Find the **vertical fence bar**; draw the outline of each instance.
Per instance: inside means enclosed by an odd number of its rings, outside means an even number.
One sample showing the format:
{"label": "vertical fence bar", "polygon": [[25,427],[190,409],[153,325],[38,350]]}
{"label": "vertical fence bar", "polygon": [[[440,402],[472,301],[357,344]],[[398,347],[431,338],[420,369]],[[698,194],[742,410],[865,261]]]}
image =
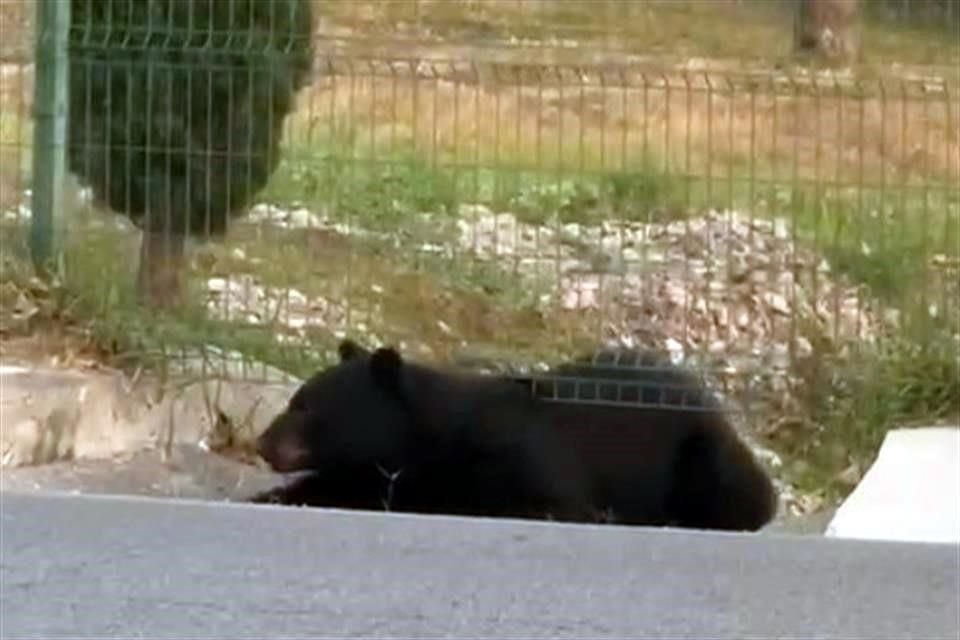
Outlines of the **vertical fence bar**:
{"label": "vertical fence bar", "polygon": [[32,220],[30,236],[30,248],[35,267],[39,273],[49,273],[52,267],[60,263],[58,252],[63,228],[65,196],[66,146],[68,69],[67,52],[71,3],[60,0],[36,0],[34,119],[32,198]]}

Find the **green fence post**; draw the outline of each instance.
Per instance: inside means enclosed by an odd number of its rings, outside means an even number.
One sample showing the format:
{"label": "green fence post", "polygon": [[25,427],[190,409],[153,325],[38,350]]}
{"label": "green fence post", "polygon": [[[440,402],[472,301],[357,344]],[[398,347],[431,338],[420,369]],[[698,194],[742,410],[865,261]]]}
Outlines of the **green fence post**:
{"label": "green fence post", "polygon": [[68,60],[67,55],[71,3],[60,0],[36,0],[35,79],[33,115],[34,119],[32,197],[32,217],[30,247],[35,268],[42,274],[49,274],[53,266],[58,272],[60,263],[59,245],[63,231],[66,160],[66,138],[68,111],[67,91],[68,87]]}

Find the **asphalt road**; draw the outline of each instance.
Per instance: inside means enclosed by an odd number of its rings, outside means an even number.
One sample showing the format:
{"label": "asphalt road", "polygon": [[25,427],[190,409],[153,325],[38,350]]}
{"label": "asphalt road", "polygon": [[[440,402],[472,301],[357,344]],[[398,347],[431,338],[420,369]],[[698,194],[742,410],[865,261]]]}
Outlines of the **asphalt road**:
{"label": "asphalt road", "polygon": [[397,636],[409,637],[828,638],[957,639],[960,632],[960,550],[957,546],[848,541],[809,536],[712,534],[688,532],[295,509],[268,506],[124,497],[2,493],[0,497],[0,637],[105,637],[191,638]]}

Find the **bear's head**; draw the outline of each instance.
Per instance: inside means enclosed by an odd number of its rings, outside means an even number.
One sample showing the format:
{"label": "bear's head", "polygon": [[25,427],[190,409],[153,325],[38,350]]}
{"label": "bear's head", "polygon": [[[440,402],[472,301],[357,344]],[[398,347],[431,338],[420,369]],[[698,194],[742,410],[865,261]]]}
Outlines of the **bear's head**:
{"label": "bear's head", "polygon": [[257,452],[275,471],[283,473],[319,469],[330,463],[377,463],[387,465],[401,457],[409,430],[412,426],[410,415],[401,387],[403,364],[401,356],[393,348],[381,348],[371,352],[347,339],[338,346],[339,363],[317,373],[305,382],[290,399],[287,408],[275,418],[257,440]]}

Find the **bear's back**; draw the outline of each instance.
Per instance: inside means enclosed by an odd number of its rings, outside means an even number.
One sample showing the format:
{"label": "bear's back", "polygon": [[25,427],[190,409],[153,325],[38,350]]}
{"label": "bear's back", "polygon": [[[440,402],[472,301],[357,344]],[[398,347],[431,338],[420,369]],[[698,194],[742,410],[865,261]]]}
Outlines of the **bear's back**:
{"label": "bear's back", "polygon": [[[673,364],[652,352],[630,349],[604,349],[557,366],[530,381],[533,394],[542,403],[549,422],[562,444],[575,450],[585,468],[591,472],[595,494],[601,502],[609,503],[620,520],[663,525],[676,519],[675,488],[732,477],[731,492],[743,497],[745,507],[763,511],[769,500],[769,481],[729,422],[718,399],[692,371]],[[742,519],[751,524],[758,519],[752,516]],[[714,503],[708,503],[703,509],[714,509]],[[717,494],[716,500],[723,501],[723,494]]]}

